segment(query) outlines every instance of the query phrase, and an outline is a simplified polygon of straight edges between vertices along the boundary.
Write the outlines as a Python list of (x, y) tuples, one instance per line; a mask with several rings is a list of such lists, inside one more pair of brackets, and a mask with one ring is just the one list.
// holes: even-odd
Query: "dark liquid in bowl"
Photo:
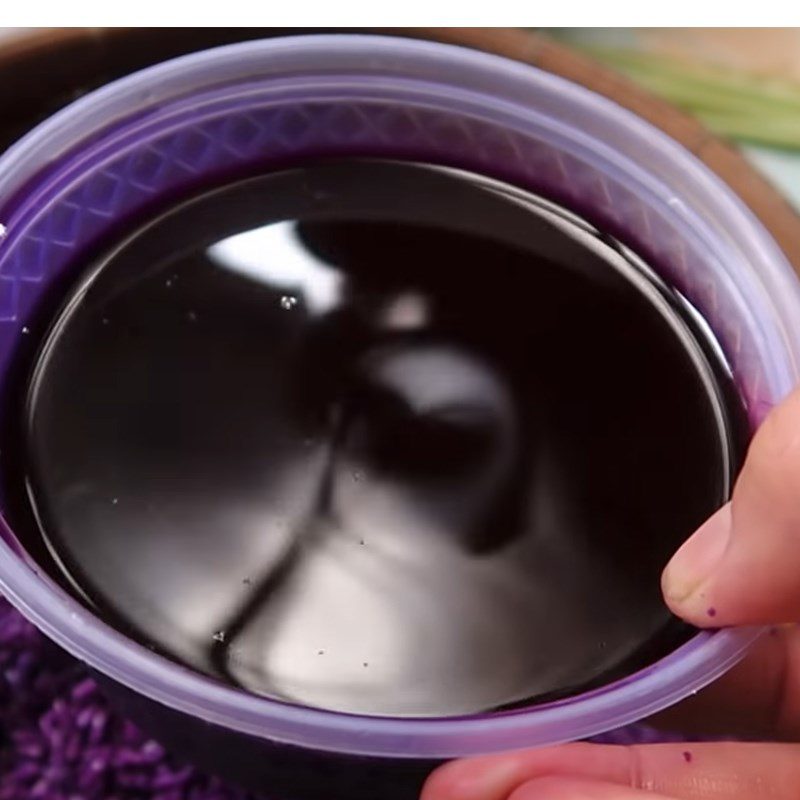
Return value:
[(726, 499), (745, 438), (741, 405), (710, 334), (694, 310), (612, 240), (536, 197), (465, 173), (412, 164), (352, 160), (323, 163), (258, 177), (199, 197), (169, 212), (99, 259), (45, 338), (32, 376), (26, 411), (27, 490), (38, 523), (25, 534), (49, 547), (56, 576), (108, 620), (164, 655), (251, 691), (296, 703), (365, 714), (447, 716), (518, 706), (588, 689), (650, 664), (692, 633), (670, 617), (659, 596), (659, 573), (673, 551), (700, 521)]

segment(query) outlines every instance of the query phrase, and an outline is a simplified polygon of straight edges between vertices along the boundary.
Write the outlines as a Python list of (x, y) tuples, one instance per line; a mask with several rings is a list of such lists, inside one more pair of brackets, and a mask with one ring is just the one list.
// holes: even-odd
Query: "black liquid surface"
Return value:
[(50, 331), (34, 371), (27, 411), (28, 487), (43, 537), (59, 565), (58, 577), (112, 622), (174, 659), (260, 694), (315, 706), (368, 714), (453, 715), (519, 705), (597, 685), (650, 663), (690, 633), (670, 618), (659, 596), (659, 574), (670, 555), (695, 526), (726, 498), (740, 448), (739, 409), (725, 369), (682, 301), (582, 223), (521, 192), (454, 171), (388, 162), (339, 161), (264, 176), (203, 196), (160, 218), (101, 260)]

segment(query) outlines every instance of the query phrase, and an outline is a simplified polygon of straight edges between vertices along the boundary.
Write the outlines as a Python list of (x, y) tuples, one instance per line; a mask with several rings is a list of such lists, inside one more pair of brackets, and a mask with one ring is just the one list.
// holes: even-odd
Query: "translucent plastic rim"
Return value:
[[(342, 35), (297, 37), (234, 45), (184, 57), (130, 76), (81, 99), (34, 130), (0, 159), (0, 203), (23, 189), (47, 163), (118, 118), (205, 87), (301, 73), (364, 73), (387, 84), (407, 82), (464, 93), (494, 108), (497, 114), (525, 111), (550, 124), (554, 136), (569, 134), (585, 148), (586, 156), (625, 176), (643, 197), (669, 211), (676, 226), (727, 265), (724, 280), (735, 283), (759, 367), (761, 407), (750, 409), (755, 420), (787, 393), (797, 378), (800, 349), (800, 291), (793, 272), (775, 243), (733, 193), (701, 163), (664, 134), (614, 104), (576, 85), (522, 64), (462, 48), (393, 38)], [(189, 715), (246, 734), (303, 747), (352, 754), (393, 757), (450, 757), (555, 743), (591, 736), (645, 717), (702, 688), (737, 662), (760, 632), (751, 628), (703, 632), (659, 662), (612, 685), (558, 702), (508, 713), (443, 719), (378, 718), (350, 715), (285, 704), (240, 692), (159, 657), (105, 625), (30, 564), (13, 545), (13, 533), (4, 522), (0, 527), (0, 585), (6, 597), (46, 634), (82, 661), (136, 692)]]

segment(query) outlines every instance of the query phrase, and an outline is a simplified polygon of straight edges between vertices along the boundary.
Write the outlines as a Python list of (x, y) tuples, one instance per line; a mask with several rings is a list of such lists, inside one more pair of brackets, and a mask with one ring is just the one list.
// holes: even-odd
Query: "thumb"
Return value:
[(662, 586), (666, 602), (676, 614), (697, 625), (712, 626), (791, 622), (800, 621), (800, 389), (770, 413), (754, 438), (730, 503), (716, 513), (679, 549), (662, 574)]

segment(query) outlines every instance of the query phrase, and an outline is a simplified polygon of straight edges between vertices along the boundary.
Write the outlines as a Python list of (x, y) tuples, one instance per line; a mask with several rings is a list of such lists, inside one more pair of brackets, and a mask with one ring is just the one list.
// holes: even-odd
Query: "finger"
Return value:
[(667, 603), (676, 614), (699, 626), (735, 625), (800, 621), (800, 389), (770, 413), (754, 438), (733, 494), (732, 502), (714, 515), (679, 549), (664, 571), (662, 585)]
[(765, 739), (800, 740), (800, 628), (796, 626), (773, 628), (757, 642), (742, 662), (721, 678), (695, 695), (655, 716), (649, 721), (658, 727), (676, 730), (686, 734), (713, 734), (736, 735)]
[(540, 778), (564, 777), (609, 783), (637, 790), (644, 790), (678, 800), (797, 800), (800, 783), (800, 745), (735, 743), (714, 743), (616, 746), (580, 743), (451, 762), (433, 773), (424, 787), (421, 800), (506, 800), (525, 783)]
[(666, 800), (663, 795), (656, 795), (648, 791), (643, 791), (612, 784), (566, 778), (539, 778), (524, 784), (513, 792), (508, 800)]

